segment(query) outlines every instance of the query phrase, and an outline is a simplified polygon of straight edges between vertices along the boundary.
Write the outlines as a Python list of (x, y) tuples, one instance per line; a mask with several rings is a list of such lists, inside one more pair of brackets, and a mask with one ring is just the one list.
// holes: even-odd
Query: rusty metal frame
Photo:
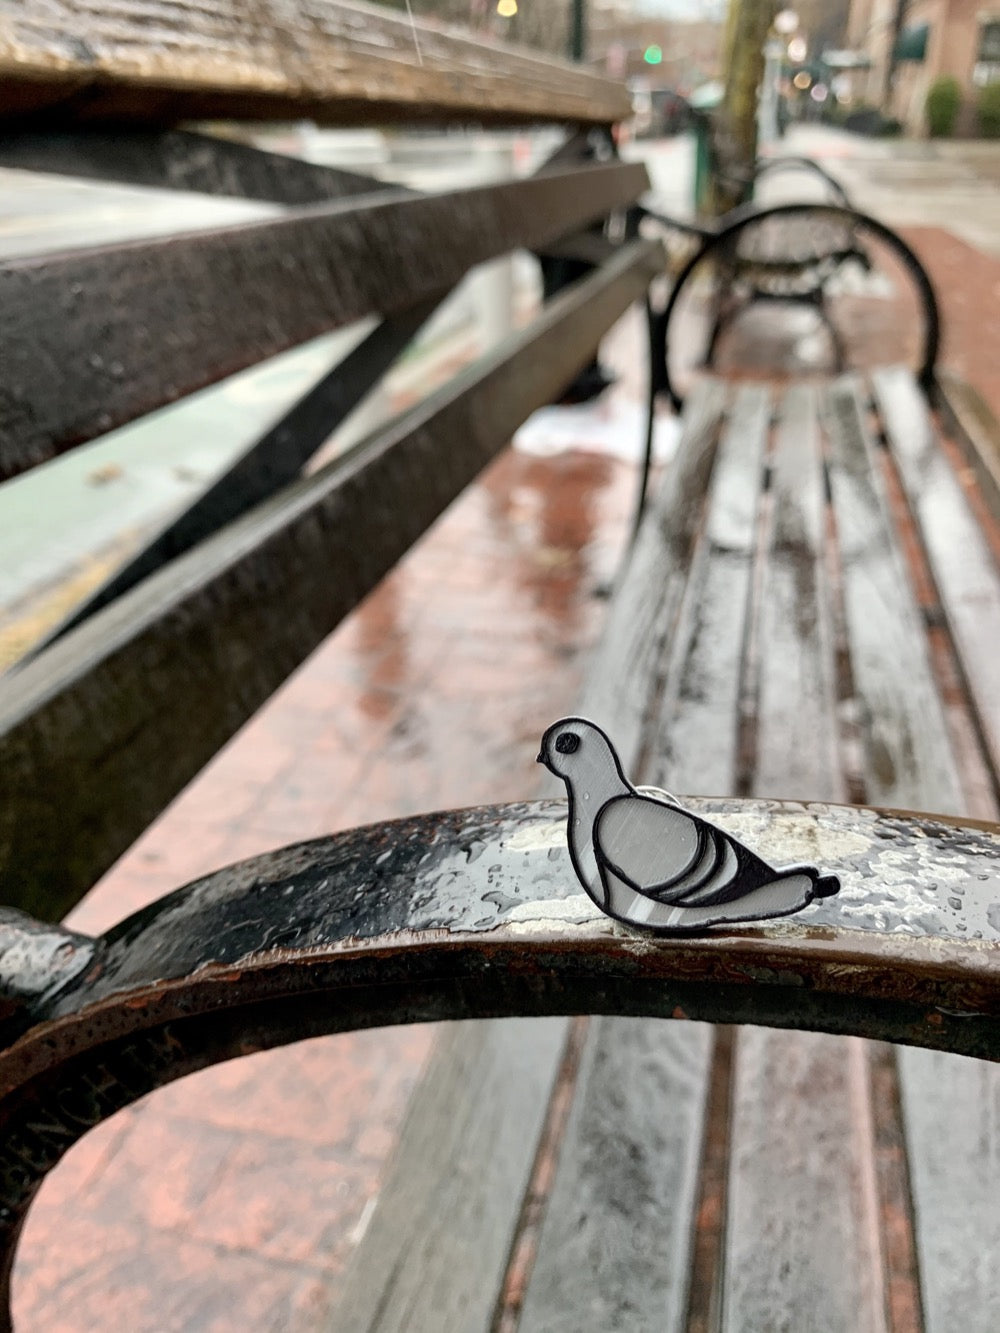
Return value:
[(22, 1222), (45, 1175), (88, 1129), (159, 1086), (219, 1061), (324, 1033), (427, 1020), (591, 1012), (810, 1029), (861, 1035), (1000, 1061), (1000, 828), (986, 824), (825, 805), (701, 799), (688, 804), (775, 857), (811, 855), (842, 877), (842, 892), (781, 923), (715, 931), (700, 938), (654, 937), (615, 924), (579, 892), (565, 846), (565, 804), (555, 801), (423, 815), (296, 845), (220, 871), (167, 896), (95, 940), (7, 910), (0, 917), (0, 1261), (6, 1292)]

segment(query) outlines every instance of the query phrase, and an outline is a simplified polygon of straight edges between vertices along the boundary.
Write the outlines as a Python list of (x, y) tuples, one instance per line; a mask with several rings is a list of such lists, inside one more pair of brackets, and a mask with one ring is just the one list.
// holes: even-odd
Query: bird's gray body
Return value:
[(817, 896), (835, 892), (840, 885), (831, 877), (821, 878), (812, 866), (775, 870), (727, 833), (687, 811), (664, 795), (638, 791), (626, 780), (613, 747), (601, 729), (583, 719), (569, 718), (553, 725), (545, 734), (539, 759), (565, 781), (569, 796), (569, 847), (575, 870), (588, 893), (605, 912), (627, 923), (659, 930), (696, 931), (716, 923), (750, 921), (797, 912)]

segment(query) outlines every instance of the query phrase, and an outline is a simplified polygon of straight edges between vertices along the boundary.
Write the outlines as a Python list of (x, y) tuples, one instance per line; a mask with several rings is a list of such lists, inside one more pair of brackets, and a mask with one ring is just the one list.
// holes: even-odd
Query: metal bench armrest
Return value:
[(658, 938), (617, 926), (580, 893), (565, 848), (565, 807), (559, 802), (506, 805), (421, 816), (292, 846), (219, 871), (163, 898), (94, 941), (11, 914), (0, 925), (0, 959), (5, 1047), (0, 1057), (0, 1221), (8, 1279), (21, 1222), (44, 1176), (86, 1130), (160, 1085), (221, 1060), (324, 1033), (425, 1020), (586, 1012), (674, 1017), (849, 1033), (1000, 1059), (1000, 918), (1000, 832), (990, 826), (845, 807), (702, 799), (690, 804), (768, 852), (807, 851), (843, 878), (843, 893), (783, 922), (686, 938)]

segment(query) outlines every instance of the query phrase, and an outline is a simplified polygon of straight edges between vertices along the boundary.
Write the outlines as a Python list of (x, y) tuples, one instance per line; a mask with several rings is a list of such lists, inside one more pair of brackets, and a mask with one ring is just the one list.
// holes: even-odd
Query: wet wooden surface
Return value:
[(387, 318), (206, 487), (187, 509), (171, 518), (31, 650), (33, 658), (51, 642), (232, 521), (292, 483), (313, 456), (385, 374), (441, 303), (436, 298)]
[(679, 791), (733, 794), (738, 790), (742, 667), (748, 630), (754, 556), (771, 405), (769, 392), (759, 386), (745, 386), (734, 393), (713, 471), (704, 526), (690, 572), (678, 625), (668, 638), (669, 667), (649, 771), (649, 781)]
[[(736, 1032), (722, 1326), (730, 1333), (752, 1328), (880, 1333), (885, 1329), (866, 1050), (863, 1044), (812, 1033), (783, 1033), (765, 1029), (741, 1029)], [(795, 791), (816, 800), (840, 799), (844, 789), (837, 744), (830, 595), (825, 574), (826, 518), (816, 391), (796, 385), (779, 398), (771, 461), (771, 486), (764, 528), (758, 643), (752, 668), (755, 699), (752, 790), (765, 797)]]
[(189, 235), (103, 246), (52, 256), (15, 259), (0, 265), (0, 341), (5, 347), (3, 432), (0, 436), (0, 478), (14, 475), (94, 436), (320, 334), (373, 313), (391, 314), (433, 297), (453, 286), (473, 265), (517, 247), (537, 248), (635, 201), (648, 184), (642, 165), (605, 164), (431, 196), (402, 197), (394, 189), (362, 199), (290, 209), (280, 217)]
[[(655, 1327), (680, 1333), (686, 1317), (687, 1282), (713, 1036), (699, 1025), (687, 1024), (667, 1032), (625, 1019), (599, 1018), (588, 1031), (574, 1107), (541, 1231), (534, 1273), (524, 1304), (523, 1327), (533, 1333), (594, 1327)], [(718, 449), (730, 458), (745, 457), (739, 431), (731, 426), (716, 444), (726, 393), (714, 384), (691, 402), (676, 460), (631, 555), (598, 659), (586, 686), (583, 713), (599, 718), (634, 705), (655, 706), (660, 679), (682, 608), (684, 579), (695, 549), (704, 542), (704, 489)], [(650, 742), (650, 719), (623, 717), (614, 735), (624, 740), (623, 762), (639, 781), (659, 781), (660, 753)], [(711, 498), (707, 522), (738, 530), (748, 503), (738, 486)], [(762, 417), (765, 395), (752, 393), (741, 401), (735, 420), (744, 427), (755, 411)], [(629, 598), (644, 592), (645, 598), (630, 607)]]
[[(682, 598), (693, 543), (700, 524), (705, 490), (711, 470), (726, 402), (726, 391), (711, 382), (691, 396), (677, 458), (664, 479), (663, 492), (643, 527), (620, 575), (609, 612), (608, 623), (581, 700), (581, 712), (601, 718), (627, 769), (640, 763), (648, 725), (654, 709), (657, 684), (663, 673), (663, 659)], [(623, 680), (631, 682), (628, 689), (620, 688)]]
[[(650, 687), (656, 712), (646, 719), (634, 773), (678, 792), (731, 790), (742, 781), (756, 794), (843, 798), (853, 736), (861, 739), (860, 780), (869, 796), (915, 807), (960, 811), (966, 799), (910, 569), (891, 519), (876, 431), (900, 434), (901, 373), (891, 392), (883, 384), (881, 423), (873, 419), (865, 385), (845, 378), (821, 394), (803, 385), (778, 396), (772, 433), (768, 393), (750, 385), (733, 394), (718, 448), (709, 458), (694, 422), (703, 421), (712, 385), (701, 385), (674, 484), (681, 489), (688, 468), (712, 466), (705, 507), (689, 503), (680, 522), (653, 508), (636, 557), (656, 546), (660, 581), (635, 557), (614, 607), (604, 657), (619, 670), (647, 663), (656, 643), (666, 663), (636, 671), (630, 701), (611, 700), (612, 717), (638, 707), (635, 695)], [(698, 1270), (685, 1311), (667, 1299), (666, 1327), (776, 1328), (911, 1333), (926, 1311), (926, 1328), (943, 1333), (955, 1307), (978, 1333), (995, 1326), (999, 1286), (978, 1256), (993, 1247), (1000, 1213), (992, 1152), (956, 1152), (953, 1125), (961, 1123), (964, 1143), (993, 1141), (997, 1071), (959, 1058), (905, 1050), (898, 1064), (864, 1042), (763, 1028), (736, 1031), (731, 1112), (712, 1110), (715, 1183), (699, 1195)], [(581, 1143), (581, 1127), (611, 1107), (620, 1138), (610, 1159), (637, 1163), (638, 1219), (653, 1186), (642, 1168), (651, 1140), (645, 1097), (615, 1098), (623, 1076), (612, 1074), (615, 1020), (604, 1019), (590, 1036), (587, 1071), (560, 1167), (526, 1309), (553, 1313), (565, 1299), (581, 1328), (588, 1308), (599, 1312), (599, 1326), (647, 1326), (645, 1296), (615, 1277), (631, 1255), (648, 1262), (648, 1224), (630, 1227), (612, 1169), (604, 1173)], [(972, 580), (993, 609), (994, 567), (980, 537)], [(662, 1265), (640, 1285), (659, 1295), (677, 1288)], [(568, 1245), (578, 1257), (574, 1286), (562, 1274), (554, 1255)], [(711, 1065), (702, 1063), (697, 1096), (706, 1107)], [(688, 576), (680, 592), (674, 574), (678, 551)], [(956, 542), (951, 564), (959, 565), (966, 547)], [(596, 711), (602, 699), (593, 687), (587, 704)], [(633, 1079), (650, 1076), (637, 1058)], [(615, 621), (628, 605), (633, 625)], [(766, 454), (770, 486), (761, 491)], [(686, 1179), (677, 1197), (692, 1199)], [(666, 1226), (679, 1235), (675, 1211)]]
[(520, 1208), (566, 1039), (565, 1019), (495, 1023), (469, 1022), (454, 1026), (444, 1035), (410, 1108), (392, 1169), (332, 1319), (323, 1326), (331, 1333), (475, 1333), (489, 1327), (513, 1241)]
[(756, 760), (751, 788), (759, 796), (778, 797), (794, 792), (815, 800), (841, 801), (845, 795), (838, 750), (831, 597), (826, 577), (826, 510), (817, 399), (813, 388), (796, 385), (781, 398), (771, 473), (771, 515), (766, 549), (757, 671), (757, 731)]
[(941, 602), (958, 650), (994, 769), (1000, 771), (1000, 671), (997, 666), (1000, 649), (1000, 578), (990, 545), (964, 494), (957, 475), (940, 447), (925, 399), (904, 371), (887, 370), (873, 374), (873, 385), (892, 454), (896, 460), (910, 506), (918, 520)]
[(922, 797), (929, 789), (937, 794), (935, 808), (944, 813), (962, 813), (963, 803), (954, 759), (951, 753), (941, 702), (934, 683), (926, 638), (909, 585), (908, 573), (889, 519), (885, 490), (860, 382), (846, 377), (828, 391), (823, 409), (830, 440), (830, 468), (853, 678), (865, 752), (864, 775), (868, 799), (877, 804), (911, 809), (923, 807)]
[[(970, 1060), (900, 1050), (898, 1060), (925, 1323), (929, 1333), (944, 1333), (957, 1326), (984, 1333), (1000, 1323), (1000, 1287), (995, 1266), (985, 1258), (1000, 1246), (1000, 1154), (996, 1151), (1000, 1090), (997, 1070)], [(941, 446), (925, 402), (903, 373), (886, 371), (873, 375), (873, 387), (887, 441), (922, 538), (924, 550), (968, 688), (971, 712), (977, 713), (995, 790), (1000, 739), (996, 686), (997, 631), (1000, 626), (1000, 581), (993, 553)], [(962, 796), (930, 768), (920, 773), (914, 799), (925, 806), (943, 809), (960, 802)], [(910, 725), (917, 729), (923, 721), (916, 700), (910, 702)]]
[(866, 1047), (861, 1041), (815, 1033), (779, 1033), (761, 1027), (738, 1031), (730, 1165), (723, 1328), (729, 1333), (765, 1328), (786, 1333), (886, 1333)]
[(523, 49), (482, 42), (459, 30), (409, 22), (406, 13), (338, 0), (286, 3), (281, 0), (218, 0), (209, 9), (194, 0), (162, 0), (153, 10), (141, 0), (94, 0), (84, 11), (71, 0), (25, 0), (5, 10), (0, 31), (0, 118), (45, 117), (46, 125), (113, 120), (167, 125), (203, 119), (312, 120), (322, 124), (374, 124), (397, 121), (515, 124), (541, 121), (608, 125), (632, 114), (625, 87), (572, 65)]
[(525, 1333), (577, 1333), (583, 1329), (656, 1329), (664, 1333), (680, 1333), (684, 1330), (692, 1229), (713, 1037), (711, 1030), (699, 1024), (652, 1023), (638, 1019), (597, 1019), (584, 1055), (573, 1108), (541, 1234), (539, 1249), (519, 1328)]

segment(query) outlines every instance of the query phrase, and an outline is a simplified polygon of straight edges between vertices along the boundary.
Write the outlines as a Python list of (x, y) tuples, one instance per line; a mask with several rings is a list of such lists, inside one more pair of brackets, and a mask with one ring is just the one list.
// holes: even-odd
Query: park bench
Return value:
[[(191, 52), (189, 7), (160, 5), (156, 61), (148, 58), (142, 15), (115, 5), (82, 41), (71, 39), (70, 5), (27, 3), (5, 34), (3, 162), (285, 202), (281, 216), (218, 231), (9, 262), (0, 267), (2, 466), (6, 477), (327, 328), (376, 312), (380, 326), (206, 495), (1, 685), (0, 703), (1, 1206), (6, 1282), (25, 1213), (43, 1177), (90, 1127), (168, 1081), (220, 1060), (326, 1032), (429, 1019), (532, 1017), (536, 1021), (459, 1024), (442, 1039), (346, 1282), (334, 1326), (347, 1329), (981, 1330), (1000, 1322), (997, 1101), (1000, 844), (994, 819), (1000, 734), (994, 664), (1000, 605), (995, 549), (1000, 493), (983, 405), (935, 373), (932, 339), (913, 365), (800, 382), (653, 378), (683, 404), (682, 439), (622, 569), (581, 711), (602, 721), (634, 780), (668, 787), (779, 862), (807, 858), (842, 877), (843, 891), (784, 921), (663, 938), (616, 925), (581, 895), (565, 850), (565, 804), (552, 800), (423, 815), (288, 848), (205, 877), (94, 940), (55, 923), (430, 524), (534, 408), (561, 394), (609, 326), (662, 268), (662, 247), (621, 226), (617, 245), (591, 229), (642, 196), (645, 172), (603, 156), (606, 127), (627, 112), (618, 90), (587, 74), (420, 28), (422, 64), (399, 58), (415, 35), (404, 20), (352, 5), (324, 5), (301, 33), (213, 14), (211, 62)], [(542, 121), (574, 127), (558, 157), (530, 179), (429, 197), (165, 127), (195, 118), (308, 116), (324, 121)], [(596, 265), (529, 324), (410, 412), (311, 475), (302, 466), (468, 267), (519, 245)], [(225, 52), (255, 51), (259, 75), (248, 89), (245, 62), (226, 80)], [(674, 330), (667, 305), (652, 326), (664, 368)]]

